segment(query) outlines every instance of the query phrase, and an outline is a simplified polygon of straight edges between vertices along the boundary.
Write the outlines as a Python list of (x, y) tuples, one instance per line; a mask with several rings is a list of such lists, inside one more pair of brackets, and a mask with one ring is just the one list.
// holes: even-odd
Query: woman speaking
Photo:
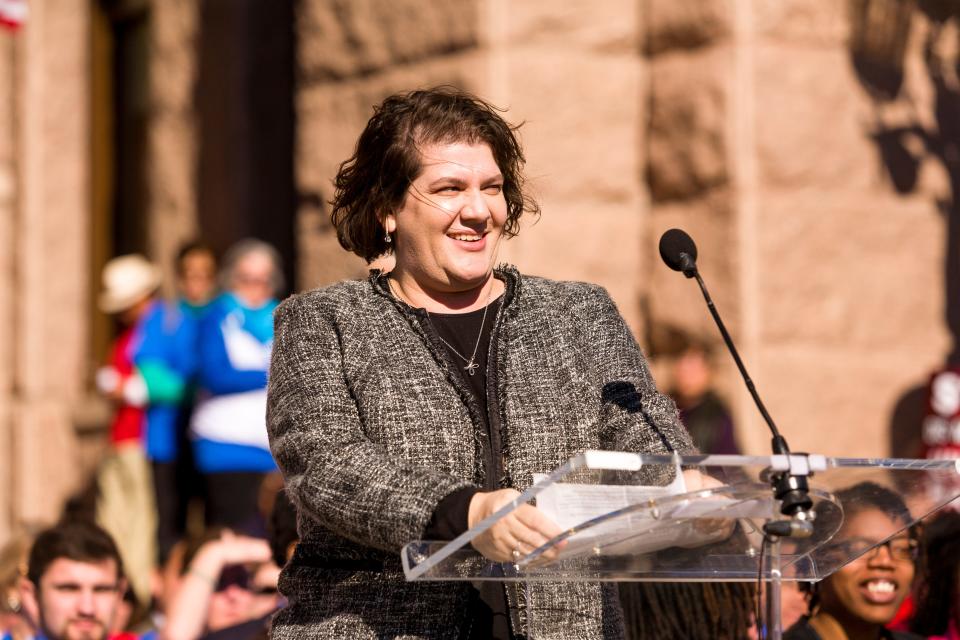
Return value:
[[(451, 539), (509, 502), (532, 483), (533, 474), (550, 471), (587, 448), (657, 453), (693, 450), (672, 401), (657, 392), (640, 349), (607, 293), (598, 286), (526, 276), (509, 266), (495, 267), (501, 241), (516, 234), (522, 214), (538, 214), (540, 209), (524, 189), (523, 154), (513, 129), (489, 103), (449, 87), (390, 96), (376, 110), (337, 177), (332, 219), (342, 246), (369, 261), (392, 251), (396, 266), (387, 273), (373, 270), (367, 280), (343, 282), (287, 299), (278, 309), (269, 387), (268, 420), (271, 448), (299, 512), (301, 541), (280, 582), (290, 605), (274, 619), (273, 638), (527, 638), (529, 620), (536, 619), (537, 637), (576, 639), (620, 638), (625, 630), (615, 584), (583, 583), (536, 584), (526, 591), (513, 584), (404, 582), (399, 552), (412, 539)], [(533, 550), (561, 530), (533, 506), (524, 505), (472, 542), (478, 552), (497, 562)]]

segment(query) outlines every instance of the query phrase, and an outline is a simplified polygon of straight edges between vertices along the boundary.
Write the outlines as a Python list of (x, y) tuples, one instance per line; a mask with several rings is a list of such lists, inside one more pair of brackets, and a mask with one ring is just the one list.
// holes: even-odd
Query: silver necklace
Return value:
[[(470, 376), (474, 376), (480, 365), (475, 362), (476, 357), (483, 333), (486, 317), (493, 291), (493, 284), (491, 283), (483, 313), (480, 328), (473, 352), (469, 359), (464, 356), (452, 345), (437, 333), (437, 336), (441, 341), (445, 345), (456, 355), (463, 360), (466, 364), (463, 368)], [(392, 290), (393, 286), (392, 280), (388, 280), (388, 284)], [(427, 310), (428, 319), (430, 319), (432, 325), (432, 318)], [(394, 294), (401, 298), (404, 298), (395, 291)]]

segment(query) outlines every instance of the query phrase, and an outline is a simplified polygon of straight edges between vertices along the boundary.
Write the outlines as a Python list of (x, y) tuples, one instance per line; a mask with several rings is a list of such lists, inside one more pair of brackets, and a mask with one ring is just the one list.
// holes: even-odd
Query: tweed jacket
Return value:
[[(277, 310), (267, 412), (271, 448), (298, 512), (301, 541), (279, 584), (290, 605), (276, 616), (271, 635), (278, 640), (309, 638), (458, 638), (465, 634), (473, 590), (466, 584), (404, 581), (398, 556), (403, 544), (420, 538), (439, 502), (456, 489), (483, 485), (483, 418), (459, 367), (445, 351), (424, 310), (412, 308), (392, 295), (384, 275), (374, 271), (367, 281), (349, 281), (289, 298)], [(641, 351), (606, 291), (593, 285), (522, 276), (510, 266), (495, 271), (507, 287), (493, 326), (487, 372), (490, 428), (501, 433), (504, 473), (496, 485), (524, 490), (532, 484), (532, 474), (551, 471), (586, 448), (645, 452), (692, 451), (692, 446), (671, 400), (657, 392)], [(624, 637), (623, 618), (614, 584), (535, 584), (524, 589), (508, 584), (507, 592), (514, 628), (533, 637), (593, 640)]]

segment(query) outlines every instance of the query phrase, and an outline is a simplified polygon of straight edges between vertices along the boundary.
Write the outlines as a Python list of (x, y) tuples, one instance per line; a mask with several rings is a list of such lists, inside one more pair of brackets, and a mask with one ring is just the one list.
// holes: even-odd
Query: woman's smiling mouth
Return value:
[(861, 583), (861, 592), (864, 596), (866, 600), (872, 604), (888, 604), (894, 601), (897, 596), (898, 587), (897, 583), (885, 578), (874, 578)]

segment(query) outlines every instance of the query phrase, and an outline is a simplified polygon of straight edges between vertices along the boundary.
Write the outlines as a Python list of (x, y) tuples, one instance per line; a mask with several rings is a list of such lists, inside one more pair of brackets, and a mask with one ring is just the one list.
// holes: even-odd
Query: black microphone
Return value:
[[(772, 434), (771, 446), (775, 454), (790, 455), (790, 449), (763, 403), (713, 302), (696, 266), (697, 248), (692, 238), (681, 229), (670, 229), (661, 236), (659, 243), (660, 255), (667, 266), (676, 271), (680, 271), (688, 278), (695, 278), (700, 288), (710, 312), (721, 334), (756, 405)], [(771, 478), (776, 498), (782, 500), (781, 511), (784, 515), (795, 516), (800, 513), (806, 514), (813, 505), (808, 493), (808, 485), (805, 477), (784, 472), (776, 474)]]
[(697, 270), (696, 263), (697, 249), (691, 237), (680, 229), (670, 229), (662, 235), (659, 244), (659, 251), (662, 259), (671, 269), (682, 272), (688, 278), (694, 277)]

